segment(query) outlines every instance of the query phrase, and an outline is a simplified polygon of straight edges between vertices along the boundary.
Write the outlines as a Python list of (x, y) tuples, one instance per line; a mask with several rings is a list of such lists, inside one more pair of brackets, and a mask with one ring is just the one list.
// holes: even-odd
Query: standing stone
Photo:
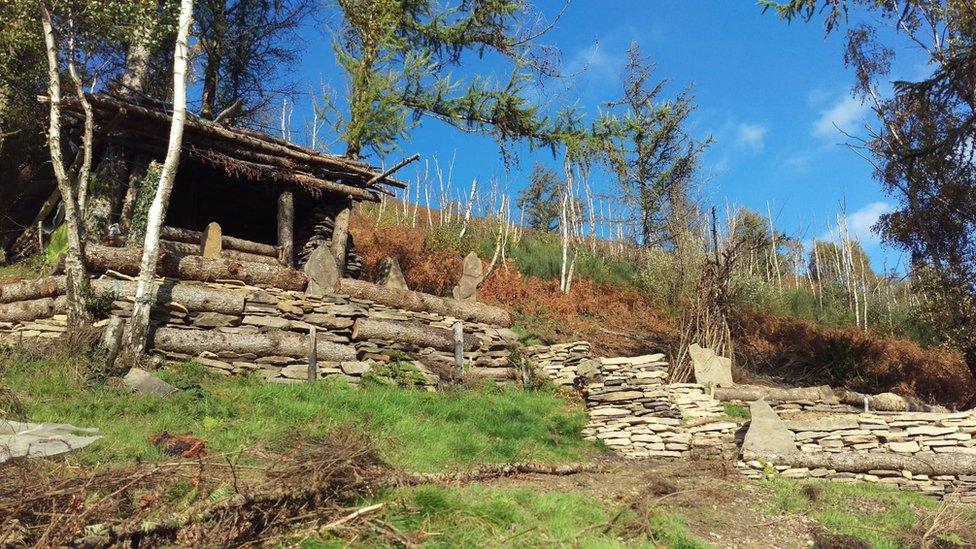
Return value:
[(210, 222), (203, 232), (201, 238), (201, 255), (207, 259), (216, 259), (220, 258), (222, 250), (222, 231), (220, 225), (215, 222)]
[(378, 284), (381, 286), (407, 290), (409, 289), (397, 259), (392, 257), (384, 257), (380, 262), (378, 267), (379, 271)]
[(460, 300), (477, 301), (477, 288), (484, 279), (484, 267), (482, 261), (475, 252), (471, 252), (464, 258), (461, 279), (458, 285), (453, 288), (453, 297)]
[(693, 363), (696, 382), (703, 385), (718, 387), (734, 385), (731, 374), (732, 359), (719, 356), (711, 349), (702, 347), (697, 344), (692, 344), (688, 349), (690, 357)]
[(329, 246), (323, 242), (309, 256), (302, 270), (308, 276), (308, 285), (305, 292), (308, 296), (318, 297), (333, 293), (340, 277), (338, 266)]
[(743, 442), (742, 449), (743, 456), (747, 459), (763, 458), (768, 455), (785, 455), (797, 452), (797, 448), (792, 434), (783, 422), (765, 400), (758, 400), (750, 403), (750, 423)]

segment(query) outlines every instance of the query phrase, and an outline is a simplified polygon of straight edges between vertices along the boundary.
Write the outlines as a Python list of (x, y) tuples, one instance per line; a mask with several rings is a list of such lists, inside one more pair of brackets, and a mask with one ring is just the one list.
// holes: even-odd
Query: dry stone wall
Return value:
[[(431, 385), (437, 384), (441, 373), (454, 371), (453, 348), (432, 348), (401, 340), (353, 338), (353, 327), (357, 319), (383, 320), (404, 326), (417, 325), (429, 330), (450, 330), (458, 319), (428, 312), (413, 311), (381, 305), (370, 301), (337, 294), (311, 298), (302, 292), (250, 286), (230, 281), (225, 283), (169, 282), (161, 287), (152, 320), (155, 330), (151, 352), (167, 360), (193, 359), (220, 374), (246, 374), (258, 372), (270, 381), (287, 382), (307, 379), (309, 335), (312, 326), (316, 328), (318, 377), (340, 378), (356, 384), (368, 371), (383, 378), (386, 371), (381, 365), (395, 361), (413, 364), (419, 374), (417, 383)], [(501, 381), (515, 379), (516, 372), (509, 363), (510, 347), (517, 342), (517, 335), (506, 327), (474, 322), (463, 322), (464, 333), (476, 342), (464, 355), (466, 373)], [(0, 321), (0, 344), (27, 344), (58, 337), (67, 329), (66, 317), (56, 302), (64, 297), (47, 297), (53, 303), (47, 308), (26, 307), (30, 312), (18, 320)], [(112, 294), (111, 315), (125, 318), (131, 314), (134, 282), (103, 278), (92, 282), (99, 292)], [(8, 303), (2, 306), (11, 310), (21, 303)]]
[(530, 362), (538, 372), (544, 375), (559, 387), (572, 387), (580, 375), (580, 364), (593, 359), (590, 343), (585, 341), (574, 342), (550, 345), (541, 345), (526, 347), (525, 353)]
[(585, 387), (584, 392), (589, 421), (583, 432), (586, 437), (600, 440), (609, 447), (629, 458), (678, 458), (694, 455), (703, 457), (720, 456), (734, 450), (734, 434), (738, 427), (737, 423), (724, 420), (724, 410), (721, 404), (713, 399), (702, 386), (694, 384), (667, 385), (668, 364), (662, 354), (625, 358), (601, 358), (595, 374)]
[(859, 414), (804, 420), (785, 421), (786, 426), (792, 433), (799, 449), (805, 452), (840, 452), (852, 450), (909, 454), (922, 452), (976, 454), (976, 441), (972, 438), (976, 430), (976, 417), (971, 412), (943, 413), (909, 412), (901, 413), (872, 412)]

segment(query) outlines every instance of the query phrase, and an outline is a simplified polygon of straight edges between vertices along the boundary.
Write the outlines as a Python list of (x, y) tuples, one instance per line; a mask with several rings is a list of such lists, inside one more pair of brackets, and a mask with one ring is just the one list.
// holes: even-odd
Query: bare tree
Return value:
[(159, 253), (160, 232), (165, 216), (181, 153), (183, 130), (186, 113), (186, 81), (188, 50), (188, 39), (192, 16), (193, 0), (181, 0), (178, 30), (174, 54), (173, 77), (173, 113), (167, 152), (154, 199), (148, 213), (146, 232), (133, 312), (128, 329), (128, 344), (131, 352), (141, 353), (145, 347), (153, 296), (154, 279)]
[[(80, 221), (81, 207), (69, 174), (65, 168), (61, 145), (61, 94), (58, 61), (58, 47), (54, 32), (51, 13), (44, 1), (39, 3), (49, 71), (49, 82), (48, 91), (50, 106), (48, 141), (53, 170), (64, 205), (65, 225), (67, 233), (68, 249), (65, 258), (65, 270), (67, 278), (68, 317), (72, 325), (90, 320), (91, 316), (86, 306), (86, 302), (90, 289), (84, 258), (84, 246), (83, 229)], [(91, 160), (91, 134), (90, 109), (86, 109), (86, 126), (84, 138), (85, 159), (83, 169), (78, 175), (76, 183), (82, 188), (86, 186)], [(71, 75), (79, 84), (76, 89), (81, 92), (80, 82), (77, 78), (75, 68), (71, 67)]]

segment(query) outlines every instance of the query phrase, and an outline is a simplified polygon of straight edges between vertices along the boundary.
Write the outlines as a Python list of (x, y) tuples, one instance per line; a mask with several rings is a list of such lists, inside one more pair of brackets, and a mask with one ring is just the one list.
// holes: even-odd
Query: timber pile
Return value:
[(562, 387), (572, 387), (580, 375), (579, 369), (580, 364), (592, 358), (591, 343), (584, 341), (549, 345), (540, 345), (530, 346), (525, 349), (525, 353), (534, 369), (544, 375), (556, 385)]
[[(390, 177), (379, 177), (375, 168), (357, 160), (326, 154), (251, 130), (227, 127), (214, 122), (190, 117), (184, 125), (183, 150), (189, 158), (221, 169), (234, 178), (242, 177), (258, 183), (273, 181), (300, 186), (315, 195), (325, 192), (345, 195), (357, 200), (376, 201), (381, 193), (390, 194), (383, 186), (405, 188), (404, 184)], [(161, 158), (166, 150), (167, 136), (158, 129), (171, 126), (171, 115), (167, 106), (157, 103), (124, 101), (106, 94), (86, 94), (92, 108), (96, 125), (111, 128), (111, 135), (103, 136), (107, 140), (122, 140), (126, 146)], [(83, 119), (83, 108), (77, 99), (68, 98), (61, 101), (66, 115), (77, 120)]]
[(667, 385), (668, 365), (663, 354), (636, 357), (601, 358), (595, 374), (585, 387), (584, 393), (589, 421), (583, 432), (585, 437), (598, 439), (627, 458), (679, 458), (691, 455), (708, 457), (726, 455), (734, 447), (733, 434), (738, 427), (736, 423), (723, 420), (723, 408), (706, 393), (703, 386), (691, 384)]

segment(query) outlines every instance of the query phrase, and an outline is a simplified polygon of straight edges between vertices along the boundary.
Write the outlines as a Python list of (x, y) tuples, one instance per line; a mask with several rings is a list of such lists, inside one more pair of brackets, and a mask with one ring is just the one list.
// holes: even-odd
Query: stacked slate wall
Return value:
[(627, 358), (601, 358), (595, 374), (587, 383), (583, 392), (589, 420), (583, 432), (586, 437), (599, 440), (627, 458), (652, 458), (713, 457), (728, 456), (735, 453), (734, 436), (739, 424), (724, 419), (724, 408), (706, 392), (704, 387), (694, 384), (667, 384), (668, 364), (663, 354)]
[(592, 359), (591, 343), (584, 341), (578, 341), (569, 343), (530, 346), (525, 349), (526, 356), (537, 372), (545, 376), (558, 386), (565, 387), (573, 386), (580, 374), (579, 368), (582, 363)]
[(963, 502), (976, 502), (976, 475), (964, 474), (933, 474), (929, 464), (936, 456), (948, 454), (976, 455), (976, 412), (943, 413), (925, 412), (866, 412), (853, 414), (819, 414), (811, 419), (795, 419), (782, 422), (793, 437), (798, 453), (840, 455), (849, 453), (868, 454), (897, 454), (908, 458), (900, 462), (904, 465), (896, 469), (859, 470), (855, 471), (822, 467), (818, 468), (796, 467), (768, 462), (764, 459), (753, 459), (738, 463), (747, 477), (759, 478), (774, 471), (784, 476), (794, 478), (814, 478), (845, 482), (863, 481), (887, 485), (940, 497), (953, 493)]

